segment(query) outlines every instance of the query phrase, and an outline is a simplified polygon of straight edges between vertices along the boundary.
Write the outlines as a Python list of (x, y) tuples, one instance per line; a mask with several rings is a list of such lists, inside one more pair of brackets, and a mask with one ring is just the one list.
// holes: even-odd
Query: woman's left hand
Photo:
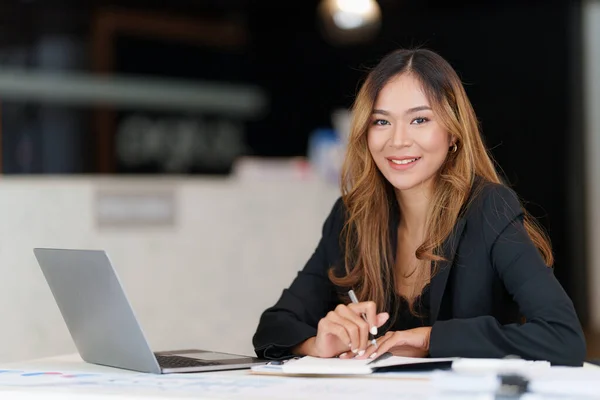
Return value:
[(357, 359), (374, 358), (386, 352), (391, 352), (394, 356), (415, 357), (423, 358), (427, 356), (429, 352), (429, 347), (431, 327), (422, 327), (403, 331), (389, 331), (383, 336), (377, 339), (378, 348), (372, 345), (368, 347), (364, 355), (359, 357), (354, 357)]

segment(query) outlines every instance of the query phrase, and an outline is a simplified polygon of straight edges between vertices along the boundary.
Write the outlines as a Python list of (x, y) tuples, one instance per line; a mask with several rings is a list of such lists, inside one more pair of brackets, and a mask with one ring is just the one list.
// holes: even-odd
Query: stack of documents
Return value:
[(460, 373), (476, 373), (480, 374), (484, 373), (507, 374), (517, 374), (534, 371), (547, 370), (552, 366), (548, 361), (534, 361), (519, 359), (488, 359), (466, 358), (459, 358), (452, 362), (452, 371)]
[(307, 356), (284, 363), (253, 367), (252, 371), (256, 373), (260, 372), (296, 375), (363, 375), (377, 372), (393, 370), (397, 371), (426, 370), (431, 371), (439, 369), (451, 369), (455, 372), (462, 373), (516, 373), (550, 369), (550, 363), (545, 361), (530, 361), (519, 359), (479, 359), (457, 358), (418, 358), (394, 356), (388, 352), (373, 360), (369, 359), (357, 359), (321, 358)]
[(438, 368), (449, 368), (455, 359), (453, 358), (417, 358), (393, 356), (389, 353), (385, 354), (375, 359), (364, 359), (358, 360), (354, 359), (322, 358), (307, 356), (278, 365), (271, 364), (264, 366), (257, 366), (252, 368), (252, 372), (257, 373), (291, 375), (367, 375), (372, 373), (391, 369), (408, 371), (416, 369), (422, 370), (425, 369), (432, 370)]

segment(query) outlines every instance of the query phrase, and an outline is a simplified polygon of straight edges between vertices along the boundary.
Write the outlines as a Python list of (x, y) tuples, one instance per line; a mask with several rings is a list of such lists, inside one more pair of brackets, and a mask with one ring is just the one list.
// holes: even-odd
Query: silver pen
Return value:
[[(375, 348), (376, 350), (378, 347), (377, 342), (374, 336), (371, 331), (371, 327), (369, 327), (369, 341)], [(353, 290), (351, 290), (353, 289), (349, 290), (348, 294), (352, 302), (353, 303), (355, 304), (360, 303), (359, 302)], [(369, 322), (365, 313), (361, 313), (362, 318), (365, 322), (369, 323)]]

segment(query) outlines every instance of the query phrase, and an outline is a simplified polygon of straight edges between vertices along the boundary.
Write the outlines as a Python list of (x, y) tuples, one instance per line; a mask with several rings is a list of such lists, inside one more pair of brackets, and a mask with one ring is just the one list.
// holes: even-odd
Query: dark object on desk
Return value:
[(378, 367), (375, 372), (420, 372), (438, 370), (450, 370), (452, 366), (452, 361), (440, 361), (438, 362), (425, 363), (417, 364), (411, 364), (399, 365), (384, 367)]
[(519, 375), (499, 375), (500, 382), (500, 386), (496, 394), (496, 399), (508, 399), (519, 398), (523, 393), (527, 392), (529, 383), (527, 379)]
[(62, 314), (80, 355), (85, 362), (143, 372), (158, 373), (204, 372), (222, 370), (248, 369), (252, 366), (266, 364), (266, 361), (247, 356), (202, 350), (167, 351), (158, 353), (152, 352), (117, 276), (106, 253), (98, 250), (34, 249), (34, 253)]

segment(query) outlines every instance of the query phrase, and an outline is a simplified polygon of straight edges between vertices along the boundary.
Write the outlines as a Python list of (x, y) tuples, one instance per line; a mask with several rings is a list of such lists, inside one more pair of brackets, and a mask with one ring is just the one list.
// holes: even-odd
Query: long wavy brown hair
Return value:
[[(394, 189), (377, 168), (368, 148), (367, 137), (375, 101), (382, 88), (393, 78), (408, 72), (418, 79), (437, 119), (457, 143), (457, 151), (450, 152), (435, 179), (434, 191), (428, 214), (424, 241), (416, 251), (416, 259), (434, 262), (433, 274), (437, 271), (436, 264), (443, 259), (441, 255), (441, 246), (453, 229), (461, 211), (470, 197), (475, 177), (479, 176), (490, 182), (503, 183), (483, 142), (475, 113), (460, 79), (450, 64), (439, 55), (427, 49), (401, 49), (388, 54), (369, 72), (359, 92), (352, 108), (353, 116), (341, 178), (342, 197), (346, 211), (346, 220), (341, 239), (342, 245), (345, 249), (344, 273), (339, 275), (340, 270), (332, 268), (328, 274), (333, 283), (342, 287), (353, 287), (360, 301), (369, 300), (375, 301), (378, 310), (383, 310), (395, 290), (396, 277), (389, 230), (390, 204), (395, 204)], [(524, 209), (524, 227), (549, 267), (554, 263), (549, 239), (541, 227)], [(428, 271), (418, 277), (417, 287), (424, 287), (432, 276)]]

